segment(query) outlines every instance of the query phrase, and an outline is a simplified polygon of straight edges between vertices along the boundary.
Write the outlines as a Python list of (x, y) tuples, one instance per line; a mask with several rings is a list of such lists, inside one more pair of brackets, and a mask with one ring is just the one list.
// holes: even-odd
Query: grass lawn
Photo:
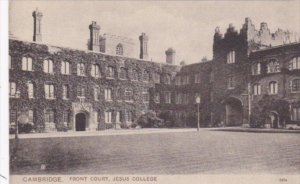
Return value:
[[(300, 174), (300, 134), (262, 133), (251, 133), (208, 131), (204, 130), (199, 132), (156, 133), (150, 134), (77, 137), (26, 139), (20, 139), (14, 156), (11, 174), (253, 174)], [(11, 140), (11, 150), (15, 144), (15, 140)], [(46, 167), (41, 169), (43, 163)]]

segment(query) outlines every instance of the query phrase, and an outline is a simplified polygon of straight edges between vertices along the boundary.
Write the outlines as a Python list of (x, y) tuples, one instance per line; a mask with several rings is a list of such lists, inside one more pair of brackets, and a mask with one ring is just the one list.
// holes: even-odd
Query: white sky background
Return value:
[(210, 60), (212, 57), (212, 47), (214, 30), (216, 26), (220, 26), (221, 31), (223, 34), (231, 22), (239, 32), (244, 22), (245, 17), (250, 17), (258, 30), (261, 22), (267, 22), (271, 32), (275, 32), (277, 28), (288, 29), (300, 33), (300, 1), (238, 1), (207, 2), (205, 1), (166, 1), (162, 2), (158, 1), (147, 2), (129, 1), (49, 1), (12, 1), (10, 5), (10, 32), (15, 37), (22, 40), (32, 40), (33, 32), (33, 22), (32, 13), (37, 6), (44, 14), (42, 26), (43, 38), (43, 42), (56, 45), (87, 50), (87, 40), (89, 37), (89, 31), (88, 26), (92, 21), (96, 21), (101, 27), (100, 34), (106, 33), (129, 37), (135, 41), (135, 57), (138, 58), (139, 50), (139, 45), (138, 36), (144, 31), (149, 37), (148, 49), (149, 59), (159, 62), (165, 62), (165, 50), (169, 47), (175, 48), (176, 52), (176, 62), (179, 63), (182, 59), (189, 63), (199, 62), (203, 56), (207, 56)]

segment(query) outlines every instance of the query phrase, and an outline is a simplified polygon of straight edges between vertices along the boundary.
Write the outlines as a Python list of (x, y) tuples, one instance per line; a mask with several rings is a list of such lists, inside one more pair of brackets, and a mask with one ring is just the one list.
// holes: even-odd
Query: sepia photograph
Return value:
[[(9, 168), (11, 184), (34, 183), (153, 183), (233, 183), (224, 176), (262, 176), (258, 180), (268, 183), (300, 183), (300, 1), (75, 1), (32, 1), (10, 0), (9, 4), (8, 45), (7, 62), (8, 82), (7, 96), (1, 97), (9, 99), (8, 120), (9, 146)], [(243, 183), (260, 183), (249, 179)], [(274, 176), (268, 181), (265, 176)]]

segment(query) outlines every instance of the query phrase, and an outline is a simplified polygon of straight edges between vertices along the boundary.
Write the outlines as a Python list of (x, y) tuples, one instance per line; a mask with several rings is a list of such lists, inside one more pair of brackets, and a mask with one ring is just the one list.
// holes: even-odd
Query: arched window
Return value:
[(132, 80), (134, 81), (138, 81), (139, 77), (138, 71), (135, 69), (132, 71)]
[(275, 81), (273, 81), (269, 83), (269, 93), (272, 94), (277, 94), (278, 92), (278, 83)]
[(259, 84), (254, 84), (253, 89), (253, 94), (256, 95), (260, 95), (261, 93), (261, 85)]
[(85, 67), (84, 63), (78, 63), (77, 66), (77, 75), (80, 76), (85, 76)]
[(44, 59), (43, 68), (44, 72), (47, 73), (53, 73), (53, 61), (52, 60), (46, 59), (45, 61)]
[(121, 69), (120, 67), (120, 77), (119, 75), (120, 79), (127, 79), (127, 70), (126, 69), (122, 67)]
[(34, 98), (34, 86), (32, 82), (30, 80), (28, 83), (27, 81), (27, 86), (28, 98)]
[(123, 55), (123, 47), (121, 43), (119, 43), (116, 48), (116, 55)]
[(68, 61), (62, 61), (61, 66), (61, 73), (65, 75), (70, 75), (70, 65)]
[(292, 80), (292, 91), (295, 92), (300, 92), (300, 79), (296, 79)]
[(96, 77), (94, 78), (99, 78), (101, 76), (100, 73), (100, 69), (99, 65), (95, 64), (93, 64), (91, 70), (91, 76)]
[(289, 64), (289, 68), (292, 70), (296, 69), (300, 69), (300, 56), (296, 57), (293, 57)]
[(112, 66), (108, 66), (106, 72), (106, 77), (110, 78), (114, 78), (115, 74), (114, 73), (114, 68)]
[(280, 68), (279, 63), (277, 60), (273, 59), (269, 61), (267, 67), (267, 73), (275, 73), (280, 72)]
[(28, 57), (23, 57), (22, 60), (22, 70), (25, 71), (32, 71), (32, 58)]

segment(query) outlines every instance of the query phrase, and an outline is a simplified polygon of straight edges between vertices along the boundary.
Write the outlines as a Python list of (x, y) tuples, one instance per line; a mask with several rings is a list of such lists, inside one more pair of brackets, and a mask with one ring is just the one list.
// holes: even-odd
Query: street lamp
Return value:
[[(18, 139), (19, 128), (17, 127), (19, 127), (18, 118), (18, 110), (19, 112), (18, 106), (18, 102), (19, 104), (18, 99), (16, 101), (16, 124), (15, 135), (15, 139)], [(21, 91), (17, 90), (15, 96), (16, 94), (16, 98), (17, 98), (21, 97), (20, 96), (20, 92)]]
[(198, 132), (200, 128), (200, 115), (199, 108), (201, 101), (201, 100), (200, 96), (197, 96), (196, 99), (197, 106), (197, 110), (198, 114), (197, 112), (198, 116), (197, 129)]

